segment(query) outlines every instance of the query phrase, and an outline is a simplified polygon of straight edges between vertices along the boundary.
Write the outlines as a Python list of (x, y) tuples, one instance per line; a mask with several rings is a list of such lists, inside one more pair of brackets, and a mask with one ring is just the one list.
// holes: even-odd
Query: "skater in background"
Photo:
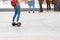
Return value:
[(40, 7), (39, 12), (43, 12), (43, 8), (42, 5), (44, 0), (38, 0), (39, 4)]
[(58, 0), (52, 0), (54, 5), (54, 11), (58, 11), (59, 10), (58, 5)]
[(29, 10), (28, 11), (30, 14), (30, 11), (34, 11), (32, 12), (34, 13), (35, 1), (36, 0), (32, 0), (28, 2)]
[(47, 10), (50, 10), (51, 8), (50, 4), (50, 0), (46, 0), (47, 8)]

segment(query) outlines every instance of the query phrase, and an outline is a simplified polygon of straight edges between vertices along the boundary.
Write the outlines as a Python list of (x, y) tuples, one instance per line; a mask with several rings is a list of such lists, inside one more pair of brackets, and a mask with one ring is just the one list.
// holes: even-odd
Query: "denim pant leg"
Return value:
[(42, 12), (43, 11), (42, 4), (40, 4), (40, 12)]
[(17, 23), (19, 21), (20, 15), (20, 6), (17, 6)]
[(33, 10), (32, 8), (33, 12), (34, 14), (34, 6), (36, 5), (33, 5)]
[(29, 8), (28, 12), (30, 13), (31, 9), (31, 6), (29, 4)]
[(17, 7), (14, 7), (14, 13), (15, 11), (13, 18), (13, 20), (14, 22), (17, 14)]

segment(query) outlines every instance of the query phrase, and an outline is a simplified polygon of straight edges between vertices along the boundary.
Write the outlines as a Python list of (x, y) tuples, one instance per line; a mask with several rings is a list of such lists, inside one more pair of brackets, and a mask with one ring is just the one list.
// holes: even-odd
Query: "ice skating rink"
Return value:
[(37, 11), (34, 12), (36, 13), (31, 13), (33, 12), (29, 13), (25, 11), (22, 11), (21, 13), (20, 22), (22, 23), (21, 27), (17, 27), (17, 26), (14, 27), (11, 25), (12, 21), (13, 13), (15, 12), (0, 12), (0, 40), (60, 40), (60, 12), (48, 11), (49, 12), (45, 11), (41, 13), (40, 13)]
[[(36, 13), (31, 13), (33, 12), (29, 13), (26, 11), (22, 11), (21, 13), (20, 22), (22, 23), (21, 27), (17, 27), (17, 26), (14, 27), (10, 24), (12, 23), (13, 13), (15, 13), (10, 11), (4, 12), (6, 11), (2, 12), (1, 9), (8, 9), (13, 8), (10, 3), (10, 1), (4, 1), (6, 2), (0, 1), (0, 40), (60, 40), (60, 12), (48, 11), (49, 12), (45, 11), (41, 13), (40, 13), (37, 11), (34, 12)], [(28, 8), (28, 5), (22, 2), (21, 4), (21, 8)], [(35, 8), (39, 8), (39, 5), (37, 0), (36, 1), (36, 3)], [(46, 8), (46, 4), (43, 4), (43, 8)], [(53, 6), (50, 7), (53, 8)]]

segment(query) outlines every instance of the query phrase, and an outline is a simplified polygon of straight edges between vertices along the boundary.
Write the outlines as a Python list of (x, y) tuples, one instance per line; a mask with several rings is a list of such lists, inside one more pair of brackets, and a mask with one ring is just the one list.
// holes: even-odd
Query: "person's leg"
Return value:
[(58, 5), (56, 4), (54, 4), (54, 11), (58, 11), (59, 9), (58, 10)]
[(58, 10), (56, 8), (56, 4), (54, 4), (54, 11)]
[(49, 3), (47, 3), (47, 10), (50, 10), (51, 8)]
[(28, 12), (30, 13), (31, 9), (31, 6), (29, 4), (29, 8)]
[(13, 17), (13, 21), (14, 23), (17, 13), (17, 7), (14, 7), (14, 12), (15, 12)]
[(33, 3), (33, 12), (34, 14), (34, 9), (35, 5)]
[(50, 2), (49, 4), (49, 11), (51, 9)]
[(40, 12), (43, 12), (42, 4), (40, 4)]
[(60, 3), (58, 3), (58, 11), (60, 11)]
[(17, 23), (19, 21), (20, 15), (20, 6), (18, 6), (17, 9)]
[(55, 3), (54, 5), (54, 12), (55, 10)]
[(59, 7), (59, 12), (60, 10), (60, 5)]

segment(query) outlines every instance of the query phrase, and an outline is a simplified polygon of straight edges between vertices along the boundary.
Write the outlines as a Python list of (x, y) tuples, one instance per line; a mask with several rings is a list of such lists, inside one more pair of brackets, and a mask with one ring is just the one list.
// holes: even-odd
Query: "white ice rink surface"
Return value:
[(50, 11), (46, 12), (48, 11), (45, 11), (41, 13), (40, 13), (36, 11), (35, 13), (30, 12), (32, 13), (25, 12), (21, 12), (21, 16), (20, 20), (22, 24), (21, 27), (14, 27), (11, 25), (13, 14), (15, 12), (0, 12), (0, 40), (60, 40), (60, 12), (56, 12)]

